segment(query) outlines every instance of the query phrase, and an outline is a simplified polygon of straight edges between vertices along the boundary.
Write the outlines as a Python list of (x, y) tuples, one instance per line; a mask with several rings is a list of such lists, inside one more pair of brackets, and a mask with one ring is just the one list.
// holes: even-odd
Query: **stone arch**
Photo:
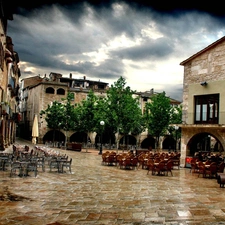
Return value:
[(119, 143), (119, 144), (123, 145), (125, 142), (125, 145), (136, 145), (137, 144), (137, 140), (134, 136), (130, 135), (125, 135), (121, 137)]
[[(87, 133), (83, 132), (75, 132), (77, 133), (73, 133), (70, 137), (69, 139), (70, 141), (71, 142), (86, 143), (87, 143)], [(89, 138), (88, 138), (89, 140), (91, 139)]]
[(162, 143), (162, 149), (173, 150), (177, 149), (176, 148), (176, 140), (170, 135), (166, 135), (163, 140)]
[(223, 142), (222, 138), (217, 134), (212, 132), (208, 132), (204, 131), (206, 132), (199, 132), (193, 135), (189, 140), (187, 144), (187, 148), (189, 152), (189, 155), (192, 156), (196, 153), (195, 152), (203, 151), (212, 152), (222, 152), (224, 151)]
[(47, 132), (43, 137), (43, 143), (45, 144), (47, 142), (64, 142), (65, 140), (65, 136), (61, 131), (57, 130), (51, 130)]
[(150, 148), (155, 149), (155, 147), (156, 141), (154, 137), (150, 136), (148, 136), (148, 137), (144, 139), (141, 143), (141, 148), (145, 149), (149, 149)]
[[(200, 137), (200, 138), (204, 138), (204, 136), (208, 135), (212, 136), (215, 140), (215, 144), (214, 145), (217, 149), (221, 148), (220, 152), (221, 151), (224, 151), (225, 147), (225, 141), (224, 143), (225, 137), (225, 128), (222, 126), (216, 126), (213, 128), (202, 127), (194, 126), (188, 126), (184, 125), (182, 128), (181, 145), (181, 166), (185, 166), (186, 164), (186, 157), (191, 157), (194, 155), (195, 151), (194, 146), (198, 147), (197, 146), (197, 142), (198, 143), (196, 140)], [(205, 146), (204, 144), (201, 146)]]
[[(110, 148), (115, 145), (116, 141), (116, 139), (115, 134), (111, 133), (113, 134), (109, 134), (109, 133), (105, 131), (105, 132), (102, 133), (102, 144), (104, 144), (104, 145), (109, 147)], [(95, 148), (98, 148), (98, 146), (101, 142), (101, 134), (96, 133), (95, 140)]]

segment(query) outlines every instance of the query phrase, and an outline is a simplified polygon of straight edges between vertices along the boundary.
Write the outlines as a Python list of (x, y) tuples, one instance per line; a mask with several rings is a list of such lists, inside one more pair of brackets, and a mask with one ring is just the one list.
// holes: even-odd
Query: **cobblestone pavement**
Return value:
[[(106, 166), (101, 164), (101, 155), (98, 155), (98, 150), (83, 150), (79, 152), (57, 149), (57, 150), (68, 155), (72, 160), (72, 174), (67, 171), (63, 173), (51, 172), (47, 166), (45, 172), (39, 171), (37, 177), (32, 176), (26, 177), (9, 177), (9, 170), (5, 171), (0, 171), (0, 187), (4, 192), (0, 197), (0, 225), (80, 225), (85, 224), (89, 225), (94, 224), (108, 225), (121, 224), (132, 225), (165, 224), (177, 225), (186, 224), (190, 225), (201, 224), (213, 225), (216, 224), (225, 224), (225, 188), (220, 188), (215, 179), (204, 178), (200, 177), (196, 174), (191, 174), (189, 168), (173, 169), (173, 176), (155, 176), (148, 174), (146, 170), (140, 168), (133, 170), (124, 170), (114, 166)], [(4, 151), (11, 151), (12, 146)], [(21, 145), (25, 142), (18, 141)]]

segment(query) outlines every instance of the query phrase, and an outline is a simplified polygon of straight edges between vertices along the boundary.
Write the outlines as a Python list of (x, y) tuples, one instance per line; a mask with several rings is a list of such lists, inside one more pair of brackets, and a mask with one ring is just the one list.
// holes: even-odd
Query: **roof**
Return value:
[(205, 48), (193, 55), (187, 59), (181, 62), (180, 65), (184, 65), (188, 62), (192, 60), (203, 53), (210, 49), (214, 47), (225, 40), (225, 36), (224, 36), (221, 38), (209, 45)]

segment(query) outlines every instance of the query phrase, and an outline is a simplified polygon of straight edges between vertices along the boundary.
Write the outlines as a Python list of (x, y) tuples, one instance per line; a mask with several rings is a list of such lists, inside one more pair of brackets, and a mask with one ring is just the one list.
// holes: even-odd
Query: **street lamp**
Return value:
[(176, 124), (174, 127), (175, 129), (175, 133), (176, 137), (175, 142), (175, 152), (177, 149), (177, 132), (179, 128)]
[(99, 155), (103, 154), (102, 153), (102, 137), (103, 131), (103, 127), (105, 123), (104, 121), (100, 121), (100, 125), (102, 126), (101, 131), (101, 139), (100, 142), (101, 140), (100, 145)]

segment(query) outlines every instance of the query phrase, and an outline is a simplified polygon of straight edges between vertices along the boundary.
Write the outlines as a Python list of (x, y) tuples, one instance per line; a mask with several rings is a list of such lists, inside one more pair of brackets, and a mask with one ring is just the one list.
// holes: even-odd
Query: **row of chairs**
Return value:
[(164, 160), (160, 160), (159, 162), (152, 160), (148, 160), (147, 164), (147, 168), (148, 172), (147, 173), (148, 175), (151, 170), (153, 176), (154, 175), (167, 175), (167, 177), (170, 172), (171, 176), (173, 176), (172, 169), (173, 171), (173, 161), (171, 160), (166, 161)]
[(36, 178), (39, 168), (44, 172), (45, 172), (46, 165), (48, 165), (50, 169), (50, 173), (54, 168), (56, 168), (58, 172), (64, 172), (66, 168), (67, 169), (71, 172), (72, 157), (69, 161), (68, 156), (64, 155), (57, 155), (57, 157), (54, 155), (50, 156), (46, 156), (41, 152), (34, 151), (33, 149), (30, 150), (21, 146), (19, 147), (21, 148), (16, 149), (16, 146), (13, 146), (13, 152), (11, 153), (1, 153), (0, 156), (0, 169), (3, 170), (8, 170), (10, 171), (10, 175), (11, 177), (15, 175), (18, 176), (28, 176), (33, 171)]
[(191, 162), (191, 167), (190, 172), (193, 173), (198, 173), (198, 178), (201, 174), (203, 178), (207, 178), (205, 177), (214, 178), (212, 177), (217, 178), (218, 173), (222, 173), (224, 172), (225, 164), (223, 161), (218, 163), (217, 162), (213, 162), (209, 160), (208, 160), (204, 162), (203, 161), (199, 161), (196, 159), (192, 159)]

